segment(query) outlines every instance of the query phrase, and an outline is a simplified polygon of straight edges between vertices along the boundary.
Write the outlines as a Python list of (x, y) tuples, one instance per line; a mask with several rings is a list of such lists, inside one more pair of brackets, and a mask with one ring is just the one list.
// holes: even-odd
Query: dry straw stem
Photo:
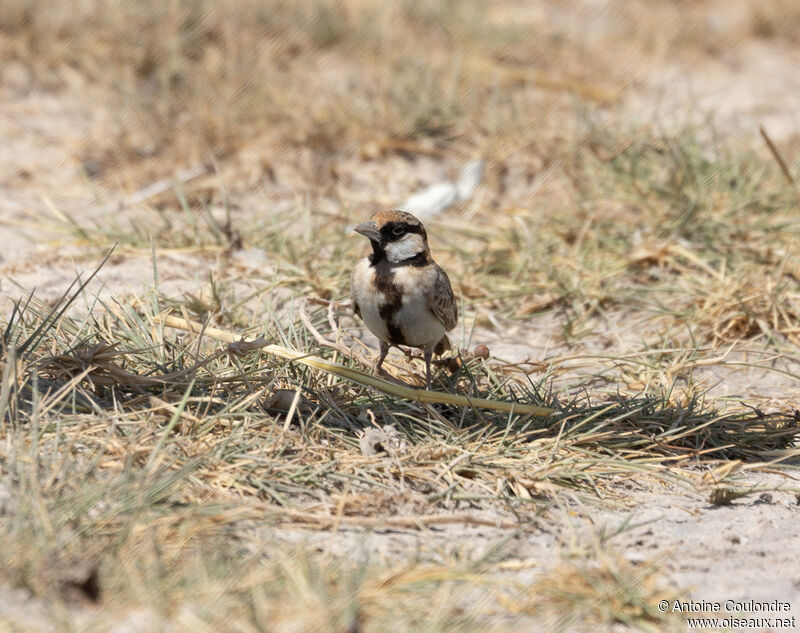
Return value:
[[(263, 353), (281, 358), (296, 361), (311, 367), (398, 397), (422, 403), (436, 403), (511, 412), (523, 415), (548, 416), (555, 413), (555, 409), (518, 403), (475, 398), (459, 394), (444, 393), (406, 387), (385, 381), (360, 371), (327, 361), (317, 356), (303, 353), (281, 346), (271, 344), (260, 347)], [(206, 335), (220, 341), (250, 345), (254, 343), (245, 341), (234, 333), (211, 327), (205, 327), (200, 323), (164, 314), (161, 321), (165, 326)]]
[[(417, 528), (421, 526), (442, 525), (454, 523), (485, 526), (506, 529), (519, 529), (519, 523), (499, 518), (481, 518), (472, 514), (465, 513), (447, 514), (422, 514), (410, 516), (378, 516), (374, 517), (360, 516), (344, 516), (319, 514), (270, 504), (265, 509), (294, 524), (313, 524), (319, 529), (335, 529), (338, 525), (354, 527), (377, 528)], [(258, 513), (263, 512), (260, 507)]]

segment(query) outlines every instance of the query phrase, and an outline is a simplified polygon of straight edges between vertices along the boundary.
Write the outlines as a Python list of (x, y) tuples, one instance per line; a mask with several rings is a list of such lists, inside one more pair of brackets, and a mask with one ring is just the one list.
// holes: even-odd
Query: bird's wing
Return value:
[(457, 324), (458, 314), (456, 300), (448, 277), (445, 271), (434, 263), (436, 273), (436, 277), (427, 295), (428, 305), (432, 312), (442, 323), (447, 331), (452, 330)]

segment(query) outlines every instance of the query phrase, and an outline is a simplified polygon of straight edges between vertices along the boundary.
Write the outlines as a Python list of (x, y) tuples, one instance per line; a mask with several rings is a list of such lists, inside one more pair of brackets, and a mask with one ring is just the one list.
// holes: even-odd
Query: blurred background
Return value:
[[(476, 154), (488, 160), (493, 180), (541, 174), (560, 157), (586, 141), (587, 128), (595, 126), (626, 136), (649, 124), (679, 130), (692, 123), (718, 135), (756, 143), (759, 123), (778, 141), (797, 139), (800, 105), (797, 66), (800, 43), (800, 6), (791, 0), (598, 0), (528, 1), (381, 0), (241, 0), (224, 3), (201, 0), (77, 0), (68, 4), (43, 0), (6, 0), (0, 8), (0, 51), (3, 114), (2, 185), (6, 194), (5, 215), (23, 184), (48, 186), (49, 194), (66, 203), (81, 187), (81, 175), (103, 190), (125, 190), (209, 160), (242, 162), (234, 176), (237, 183), (259, 184), (283, 171), (296, 172), (300, 181), (282, 184), (325, 196), (339, 171), (350, 176), (349, 193), (379, 201), (406, 194), (408, 174), (394, 168), (375, 174), (385, 157), (432, 158), (445, 165)], [(409, 177), (414, 181), (432, 177), (430, 164)]]

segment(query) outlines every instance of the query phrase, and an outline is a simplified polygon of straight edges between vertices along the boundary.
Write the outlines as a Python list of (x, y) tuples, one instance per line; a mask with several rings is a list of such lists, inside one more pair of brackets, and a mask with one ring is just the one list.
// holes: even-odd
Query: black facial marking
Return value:
[(424, 239), (428, 239), (424, 227), (420, 224), (413, 224), (403, 221), (393, 221), (385, 223), (381, 229), (381, 245), (384, 246), (390, 242), (398, 239), (409, 233), (416, 233), (421, 235)]
[(386, 254), (382, 246), (377, 242), (370, 240), (373, 252), (369, 257), (370, 262), (373, 266), (377, 265), (380, 261), (386, 261)]
[[(377, 267), (381, 262), (385, 262), (391, 268), (406, 266), (421, 267), (431, 263), (431, 257), (429, 251), (421, 252), (407, 259), (400, 262), (388, 262), (383, 245), (373, 241), (370, 241), (373, 251), (369, 258), (370, 262), (373, 267)], [(422, 233), (424, 236), (424, 229)]]
[(412, 257), (397, 263), (391, 265), (394, 267), (407, 266), (418, 267), (422, 267), (427, 265), (431, 262), (431, 258), (429, 252), (420, 252)]

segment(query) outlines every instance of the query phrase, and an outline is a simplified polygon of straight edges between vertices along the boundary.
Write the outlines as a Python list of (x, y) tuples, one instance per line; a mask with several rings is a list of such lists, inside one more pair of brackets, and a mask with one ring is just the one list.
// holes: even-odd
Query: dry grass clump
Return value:
[(696, 320), (699, 328), (705, 331), (705, 335), (713, 346), (752, 338), (761, 335), (789, 342), (794, 346), (800, 346), (798, 323), (800, 319), (800, 293), (794, 291), (792, 284), (782, 281), (778, 283), (757, 273), (744, 278), (718, 277), (705, 283), (703, 288), (696, 290)]
[(553, 623), (553, 630), (567, 631), (591, 621), (596, 626), (608, 627), (613, 624), (620, 623), (642, 631), (683, 631), (685, 626), (682, 618), (660, 611), (657, 606), (659, 601), (666, 599), (675, 600), (678, 596), (666, 590), (662, 584), (657, 561), (633, 564), (618, 553), (600, 551), (594, 560), (578, 560), (564, 563), (538, 580), (530, 590), (535, 597), (533, 604), (534, 609), (546, 612)]
[[(9, 2), (0, 15), (1, 56), (29, 67), (34, 76), (52, 84), (75, 84), (96, 90), (111, 119), (111, 143), (106, 143), (106, 155), (87, 156), (102, 168), (155, 157), (196, 161), (210, 154), (225, 156), (257, 141), (278, 147), (300, 144), (325, 152), (352, 146), (380, 148), (413, 139), (453, 139), (468, 132), (470, 137), (489, 126), (513, 125), (520, 118), (486, 88), (486, 80), (508, 43), (521, 42), (523, 32), (510, 26), (488, 22), (485, 8), (454, 3), (432, 4), (411, 2), (389, 3), (359, 0), (342, 5), (331, 2), (244, 1), (232, 6), (212, 2), (124, 3), (108, 1), (58, 7), (46, 2)], [(421, 46), (428, 52), (424, 61), (416, 54)], [(516, 79), (502, 83), (513, 88)], [(359, 75), (349, 71), (357, 63)]]
[[(215, 496), (226, 491), (263, 500), (278, 514), (296, 507), (306, 514), (287, 514), (287, 518), (330, 524), (314, 505), (302, 507), (315, 499), (342, 517), (389, 513), (434, 516), (439, 509), (457, 509), (460, 502), (478, 498), (520, 514), (528, 501), (547, 498), (560, 487), (590, 493), (615, 473), (648, 471), (654, 477), (666, 476), (653, 464), (713, 457), (752, 459), (790, 446), (796, 435), (796, 420), (784, 415), (733, 411), (721, 414), (697, 400), (675, 407), (667, 397), (617, 398), (600, 403), (574, 394), (571, 402), (563, 402), (539, 384), (494, 373), (491, 364), (477, 357), (466, 361), (452, 377), (439, 373), (442, 388), (471, 397), (552, 406), (560, 412), (554, 420), (483, 408), (401, 401), (386, 393), (364, 391), (357, 373), (341, 371), (334, 375), (258, 352), (263, 345), (238, 344), (219, 349), (202, 332), (177, 338), (164, 328), (157, 301), (143, 302), (139, 311), (120, 304), (98, 317), (66, 317), (67, 299), (56, 313), (32, 301), (7, 324), (4, 340), (3, 427), (9, 433), (32, 422), (59, 435), (72, 428), (84, 442), (93, 436), (122, 453), (107, 464), (115, 473), (127, 463), (150, 470), (166, 458), (184, 460), (211, 453), (216, 456), (213, 467), (197, 475)], [(346, 364), (354, 362), (342, 346), (320, 348), (306, 325), (277, 315), (260, 333), (267, 339)], [(406, 441), (406, 448), (389, 459), (353, 456), (358, 431), (374, 426), (392, 425)], [(312, 313), (314, 333), (327, 332), (326, 310)], [(346, 483), (349, 492), (336, 503), (327, 497)]]
[[(556, 629), (568, 621), (618, 621), (641, 627), (670, 624), (651, 609), (656, 590), (653, 569), (620, 564), (604, 554), (565, 575), (555, 571), (529, 592), (503, 570), (528, 568), (525, 561), (506, 560), (500, 546), (482, 555), (375, 559), (363, 550), (333, 555), (304, 544), (289, 547), (284, 540), (291, 525), (335, 532), (357, 528), (421, 529), (454, 525), (529, 529), (545, 519), (552, 503), (623, 500), (614, 490), (619, 481), (649, 479), (692, 487), (692, 477), (670, 465), (716, 456), (758, 456), (759, 451), (789, 445), (797, 430), (787, 421), (756, 414), (715, 416), (710, 410), (678, 410), (662, 403), (618, 401), (592, 406), (579, 400), (562, 406), (557, 420), (401, 402), (293, 364), (261, 357), (255, 349), (217, 348), (203, 335), (176, 337), (162, 327), (153, 300), (140, 303), (150, 311), (121, 304), (100, 314), (53, 312), (33, 300), (5, 326), (2, 383), (2, 482), (8, 494), (0, 513), (0, 528), (5, 544), (0, 562), (4, 578), (59, 609), (60, 617), (88, 629), (130, 619), (156, 631), (167, 620), (180, 630), (238, 630), (270, 624), (270, 629), (291, 631), (390, 630), (501, 630), (510, 612), (516, 621), (551, 622)], [(491, 366), (470, 362), (449, 388), (548, 399), (542, 388), (492, 377)], [(372, 457), (358, 454), (357, 434), (375, 423), (393, 425), (403, 442), (394, 449)], [(295, 322), (275, 319), (260, 333), (317, 354), (332, 355)], [(287, 388), (300, 395), (288, 409), (272, 396)], [(326, 311), (311, 312), (314, 328), (325, 333)], [(498, 600), (507, 614), (497, 620)]]
[(748, 338), (762, 331), (756, 322), (770, 323), (770, 328), (791, 335), (797, 300), (793, 289), (797, 263), (792, 246), (798, 237), (789, 220), (796, 201), (796, 193), (786, 181), (781, 165), (750, 152), (740, 153), (714, 140), (703, 140), (698, 131), (665, 137), (644, 129), (626, 142), (603, 138), (603, 133), (594, 133), (588, 144), (592, 150), (579, 155), (572, 167), (580, 205), (594, 209), (577, 235), (566, 233), (565, 240), (576, 241), (571, 267), (579, 257), (580, 272), (572, 274), (572, 287), (585, 304), (610, 305), (650, 304), (655, 314), (671, 313), (690, 326), (698, 339), (716, 343), (736, 337)]
[[(190, 165), (214, 155), (222, 159), (253, 147), (284, 151), (287, 146), (312, 148), (323, 154), (346, 150), (374, 157), (396, 152), (439, 152), (446, 143), (468, 151), (476, 147), (497, 160), (519, 147), (535, 148), (552, 136), (572, 135), (574, 98), (589, 106), (615, 104), (623, 93), (630, 69), (619, 59), (657, 59), (700, 48), (724, 50), (743, 28), (767, 36), (791, 37), (795, 11), (791, 2), (771, 0), (750, 11), (739, 2), (719, 25), (717, 2), (685, 2), (677, 13), (672, 2), (629, 2), (612, 11), (578, 2), (545, 4), (538, 8), (474, 3), (350, 0), (346, 3), (243, 0), (232, 6), (203, 0), (192, 2), (76, 2), (67, 7), (42, 0), (8, 0), (0, 10), (0, 60), (14, 63), (33, 84), (90, 93), (98, 108), (96, 128), (81, 151), (88, 173), (105, 174), (132, 163), (148, 163), (150, 173), (163, 173), (165, 165)], [(584, 28), (569, 17), (577, 10), (594, 15), (592, 30)]]
[[(13, 493), (0, 518), (0, 533), (7, 545), (0, 554), (0, 568), (4, 581), (26, 589), (35, 598), (17, 597), (35, 613), (28, 619), (13, 611), (9, 622), (33, 631), (63, 622), (87, 631), (127, 625), (134, 630), (231, 631), (264, 628), (279, 631), (446, 631), (505, 630), (509, 615), (497, 619), (497, 596), (513, 607), (514, 621), (536, 623), (543, 603), (558, 587), (549, 583), (549, 590), (531, 592), (526, 585), (502, 575), (503, 570), (527, 569), (528, 563), (504, 557), (502, 543), (475, 554), (455, 548), (451, 554), (434, 550), (396, 559), (371, 552), (368, 546), (337, 546), (337, 537), (309, 543), (310, 532), (292, 545), (292, 533), (275, 529), (272, 514), (243, 490), (235, 496), (215, 494), (207, 476), (215, 469), (224, 478), (226, 455), (235, 454), (236, 433), (194, 458), (167, 450), (143, 467), (137, 463), (139, 449), (120, 455), (121, 444), (142, 439), (141, 419), (125, 415), (110, 429), (74, 429), (67, 417), (52, 430), (34, 425), (42, 440), (29, 446), (19, 431), (3, 453), (3, 484), (13, 483)], [(597, 604), (596, 599), (609, 596), (611, 589), (601, 588), (591, 604), (623, 621), (639, 619), (651, 596), (643, 593), (627, 595), (623, 609), (614, 601)], [(298, 433), (287, 433), (282, 438), (286, 472), (304, 473), (298, 459), (307, 441), (296, 442)], [(639, 569), (618, 568), (612, 580), (635, 590), (641, 581)], [(346, 517), (339, 513), (333, 531), (346, 529)], [(34, 607), (41, 599), (48, 609), (37, 617)], [(254, 466), (259, 458), (254, 454), (248, 461)], [(355, 490), (357, 478), (348, 480)], [(582, 597), (591, 598), (586, 587)]]
[[(103, 626), (108, 617), (174, 621), (180, 630), (204, 626), (231, 631), (269, 621), (276, 630), (417, 630), (423, 621), (434, 630), (484, 630), (493, 600), (484, 583), (495, 562), (377, 561), (360, 566), (263, 541), (264, 530), (285, 523), (331, 530), (386, 526), (405, 529), (454, 523), (517, 528), (537, 519), (558, 489), (589, 496), (609, 477), (624, 476), (627, 460), (606, 455), (595, 412), (583, 417), (578, 411), (551, 425), (523, 416), (399, 402), (291, 364), (269, 360), (248, 349), (211, 351), (202, 336), (172, 337), (159, 326), (152, 300), (149, 313), (120, 304), (99, 314), (64, 314), (82, 287), (53, 311), (31, 299), (4, 324), (1, 411), (4, 442), (2, 476), (6, 498), (0, 528), (8, 545), (0, 559), (4, 579), (61, 608), (61, 618), (82, 622), (85, 630)], [(387, 455), (359, 456), (355, 431), (369, 427), (372, 420), (398, 428), (405, 445)], [(472, 364), (450, 387), (539, 398), (536, 387), (501, 380), (492, 385), (485, 368)], [(296, 324), (275, 320), (263, 334), (313, 349), (311, 337)], [(289, 411), (270, 396), (288, 387), (301, 396)], [(669, 474), (643, 459), (634, 471), (660, 478)], [(486, 512), (493, 505), (503, 510), (501, 516)], [(318, 329), (325, 314), (312, 314)]]
[[(264, 520), (262, 511), (243, 500), (215, 502), (206, 495), (201, 503), (190, 494), (210, 458), (205, 455), (181, 465), (169, 457), (150, 470), (138, 468), (131, 461), (116, 466), (112, 448), (63, 436), (64, 447), (46, 441), (40, 446), (51, 451), (49, 459), (25, 446), (13, 444), (11, 452), (3, 455), (14, 489), (12, 514), (4, 516), (0, 529), (7, 547), (0, 556), (2, 580), (24, 588), (38, 600), (46, 600), (48, 611), (37, 618), (6, 620), (31, 630), (65, 621), (86, 631), (126, 625), (135, 630), (238, 631), (261, 626), (278, 631), (340, 631), (349, 629), (404, 631), (416, 630), (424, 622), (435, 630), (479, 630), (474, 620), (482, 614), (480, 602), (467, 609), (465, 582), (472, 569), (451, 560), (437, 564), (423, 559), (391, 562), (370, 559), (368, 552), (354, 548), (353, 559), (318, 556), (311, 545), (285, 543)], [(17, 596), (21, 607), (32, 600)]]
[(800, 34), (800, 7), (790, 0), (772, 0), (770, 1), (753, 5), (751, 12), (751, 27), (754, 34), (760, 37), (769, 39), (776, 38), (784, 38), (796, 43)]

